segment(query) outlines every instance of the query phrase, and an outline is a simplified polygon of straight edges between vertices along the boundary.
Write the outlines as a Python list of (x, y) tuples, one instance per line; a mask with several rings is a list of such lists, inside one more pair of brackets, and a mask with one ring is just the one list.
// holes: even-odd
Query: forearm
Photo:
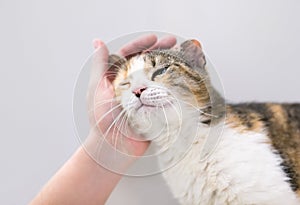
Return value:
[(67, 163), (59, 170), (56, 174), (46, 185), (42, 190), (30, 204), (33, 205), (51, 205), (62, 204), (66, 205), (70, 204), (71, 205), (93, 204), (97, 205), (104, 204), (108, 198), (110, 194), (121, 178), (121, 176), (111, 172), (98, 165), (92, 158), (90, 158), (81, 146)]
[[(95, 204), (100, 205), (105, 203), (114, 188), (122, 177), (105, 169), (96, 163), (85, 151), (81, 146), (67, 163), (57, 172), (30, 204), (35, 205), (83, 205), (87, 204), (91, 205)], [(97, 87), (103, 71), (106, 71), (109, 53), (107, 48), (102, 41), (96, 40), (93, 45), (97, 51), (93, 56), (92, 71), (89, 90), (88, 95), (89, 97), (88, 102), (94, 103), (96, 91), (101, 91), (100, 98), (97, 102), (106, 101), (114, 97), (113, 89), (106, 87), (100, 89), (96, 89), (95, 84)], [(119, 53), (123, 57), (141, 52), (144, 50), (160, 48), (170, 48), (176, 44), (176, 38), (170, 36), (158, 41), (156, 36), (151, 34), (142, 37), (128, 44), (121, 49)], [(124, 138), (124, 147), (121, 147), (132, 157), (125, 157), (116, 163), (117, 170), (121, 173), (125, 173), (127, 168), (140, 156), (145, 152), (148, 147), (150, 142), (135, 141), (129, 138)], [(97, 157), (99, 146), (99, 135), (91, 132), (85, 143), (85, 147), (93, 157)], [(105, 152), (101, 159), (105, 159), (110, 160), (110, 153)], [(110, 109), (103, 108), (104, 114)], [(91, 124), (93, 128), (96, 121)], [(101, 122), (102, 128), (106, 127)], [(109, 121), (109, 115), (105, 118)], [(93, 121), (95, 116), (92, 116)]]

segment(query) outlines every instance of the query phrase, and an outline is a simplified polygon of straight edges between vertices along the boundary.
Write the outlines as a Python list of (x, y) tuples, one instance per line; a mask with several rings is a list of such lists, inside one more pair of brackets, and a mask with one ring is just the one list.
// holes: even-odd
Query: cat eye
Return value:
[(126, 81), (119, 83), (119, 87), (123, 89), (129, 88), (130, 84), (130, 82)]
[(170, 65), (168, 65), (155, 71), (152, 75), (151, 80), (153, 81), (156, 76), (164, 74), (166, 72)]

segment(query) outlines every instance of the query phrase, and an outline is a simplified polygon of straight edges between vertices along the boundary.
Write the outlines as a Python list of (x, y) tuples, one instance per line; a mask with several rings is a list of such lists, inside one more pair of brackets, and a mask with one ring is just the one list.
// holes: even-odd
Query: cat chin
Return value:
[(158, 111), (158, 108), (156, 106), (148, 105), (143, 104), (136, 108), (136, 112), (139, 114), (146, 113), (151, 112), (149, 113), (156, 112)]
[[(167, 132), (169, 132), (176, 129), (180, 127), (180, 123), (181, 119), (177, 118), (179, 117), (173, 115), (175, 114), (167, 110), (163, 111), (160, 109), (154, 108), (150, 108), (156, 111), (150, 112), (137, 112), (133, 115), (131, 117), (129, 121), (130, 125), (134, 129), (137, 134), (139, 134), (143, 135), (144, 139), (149, 140), (153, 140), (162, 136)], [(166, 118), (168, 119), (168, 123), (166, 123)]]
[[(131, 123), (131, 127), (134, 127), (136, 133), (139, 134), (143, 135), (143, 138), (147, 140), (153, 140), (161, 136), (166, 132), (167, 126), (159, 121), (160, 120), (154, 119), (156, 120), (146, 121), (141, 120), (138, 122), (133, 122)], [(169, 125), (169, 129), (171, 129), (171, 125)]]

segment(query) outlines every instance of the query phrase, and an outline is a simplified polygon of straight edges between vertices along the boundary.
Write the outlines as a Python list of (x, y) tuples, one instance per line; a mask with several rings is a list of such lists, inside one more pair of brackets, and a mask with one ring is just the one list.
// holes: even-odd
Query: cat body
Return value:
[[(163, 168), (173, 163), (173, 166), (162, 173), (174, 196), (181, 204), (236, 205), (265, 205), (300, 204), (299, 196), (300, 188), (300, 104), (265, 104), (261, 103), (237, 104), (224, 104), (224, 100), (211, 85), (206, 67), (206, 61), (200, 43), (194, 40), (182, 43), (180, 50), (170, 50), (154, 51), (135, 56), (129, 59), (111, 56), (110, 60), (115, 67), (110, 68), (118, 73), (113, 82), (116, 95), (127, 115), (130, 126), (162, 150), (159, 156), (159, 163)], [(201, 154), (206, 139), (212, 129), (223, 123), (225, 125), (215, 148), (209, 156), (203, 158)], [(180, 143), (175, 144), (179, 137)]]
[[(247, 124), (240, 125), (240, 121), (233, 122), (229, 119), (239, 117), (233, 113), (228, 113), (230, 116), (226, 123), (221, 137), (217, 146), (211, 155), (206, 160), (201, 160), (199, 152), (205, 140), (205, 132), (204, 130), (203, 137), (199, 136), (199, 140), (194, 143), (191, 149), (183, 159), (174, 167), (162, 173), (165, 178), (174, 195), (183, 204), (211, 204), (215, 205), (230, 204), (230, 205), (237, 204), (256, 204), (263, 205), (300, 204), (296, 192), (298, 189), (299, 183), (294, 175), (294, 171), (289, 173), (288, 170), (294, 170), (290, 167), (286, 166), (281, 156), (272, 144), (267, 129), (262, 127), (261, 131), (250, 130)], [(176, 156), (177, 150), (168, 150), (159, 157), (159, 160), (162, 164), (172, 156)], [(228, 109), (232, 109), (228, 104)], [(276, 107), (281, 105), (272, 105)], [(240, 105), (234, 105), (235, 107)]]

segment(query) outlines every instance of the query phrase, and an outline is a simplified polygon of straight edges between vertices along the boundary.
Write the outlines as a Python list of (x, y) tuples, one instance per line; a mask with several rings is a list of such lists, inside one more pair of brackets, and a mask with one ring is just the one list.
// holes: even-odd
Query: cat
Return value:
[[(112, 80), (116, 97), (128, 116), (128, 124), (162, 150), (158, 158), (161, 166), (174, 161), (179, 163), (162, 173), (174, 196), (181, 204), (188, 205), (200, 204), (205, 205), (281, 205), (285, 204), (292, 205), (300, 204), (300, 104), (258, 103), (224, 104), (225, 100), (212, 86), (207, 69), (205, 56), (201, 44), (196, 40), (187, 40), (180, 45), (179, 49), (156, 50), (139, 54), (127, 59), (114, 55), (110, 55), (111, 72), (118, 72)], [(202, 161), (200, 154), (210, 127), (224, 122), (224, 128), (217, 145), (211, 154)], [(178, 138), (184, 139), (194, 134), (197, 135), (185, 157), (179, 160), (182, 155), (179, 150), (181, 145), (171, 146)], [(211, 99), (213, 95), (215, 100), (212, 105)], [(199, 132), (195, 132), (195, 127), (199, 127)], [(212, 113), (213, 105), (216, 111)], [(180, 109), (181, 114), (177, 115)]]

